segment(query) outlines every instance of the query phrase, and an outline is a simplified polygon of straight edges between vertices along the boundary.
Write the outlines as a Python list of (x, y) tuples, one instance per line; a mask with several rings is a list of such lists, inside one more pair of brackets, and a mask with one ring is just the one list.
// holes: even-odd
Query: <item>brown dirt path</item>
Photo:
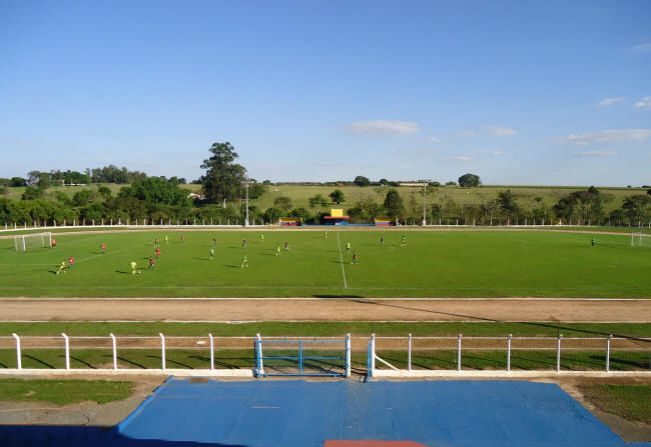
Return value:
[(266, 299), (157, 299), (88, 299), (6, 298), (0, 300), (0, 321), (224, 321), (553, 321), (576, 322), (651, 322), (651, 300), (602, 299), (541, 299), (537, 298), (517, 299), (381, 299), (335, 298), (322, 299), (312, 298)]

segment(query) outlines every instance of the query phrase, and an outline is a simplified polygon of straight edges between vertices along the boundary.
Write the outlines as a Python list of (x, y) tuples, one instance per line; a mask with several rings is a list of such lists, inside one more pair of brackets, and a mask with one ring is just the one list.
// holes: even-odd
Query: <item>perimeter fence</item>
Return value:
[(300, 337), (257, 336), (225, 337), (208, 334), (193, 336), (135, 336), (110, 334), (106, 336), (37, 336), (14, 334), (0, 337), (0, 371), (19, 374), (23, 371), (58, 370), (82, 372), (105, 371), (194, 371), (198, 373), (232, 375), (243, 374), (259, 376), (336, 376), (365, 375), (372, 377), (387, 375), (420, 375), (474, 371), (531, 372), (610, 372), (651, 373), (651, 338), (613, 336), (593, 337), (520, 337), (510, 335), (499, 337), (463, 336), (420, 336), (388, 337), (384, 336)]

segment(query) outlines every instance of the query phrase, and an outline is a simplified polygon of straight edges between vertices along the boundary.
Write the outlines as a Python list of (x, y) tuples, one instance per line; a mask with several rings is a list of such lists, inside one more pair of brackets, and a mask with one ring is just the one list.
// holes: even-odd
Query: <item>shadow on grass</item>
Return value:
[[(384, 302), (376, 301), (372, 299), (366, 299), (362, 296), (342, 296), (338, 298), (350, 298), (355, 302), (360, 304), (380, 306), (426, 313), (436, 315), (442, 315), (449, 316), (471, 320), (498, 323), (503, 321), (494, 319), (471, 315), (437, 311), (410, 306)], [(651, 345), (651, 340), (646, 339), (642, 339), (638, 337), (621, 334), (611, 334), (606, 332), (574, 328), (551, 323), (529, 322), (517, 322), (518, 324), (555, 329), (559, 331), (563, 330), (573, 332), (605, 336), (613, 335), (615, 337), (638, 341), (647, 344)], [(318, 295), (314, 295), (314, 297), (323, 297)]]
[(56, 369), (53, 365), (33, 356), (28, 354), (23, 353), (22, 356), (24, 358), (29, 359), (44, 366), (49, 369)]

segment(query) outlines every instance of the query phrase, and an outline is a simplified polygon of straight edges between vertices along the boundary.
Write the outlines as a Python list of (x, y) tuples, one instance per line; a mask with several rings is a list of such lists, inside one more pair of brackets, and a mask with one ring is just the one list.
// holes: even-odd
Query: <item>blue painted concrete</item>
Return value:
[[(36, 442), (30, 445), (166, 446), (178, 447), (207, 445), (261, 447), (322, 447), (325, 440), (393, 440), (414, 441), (430, 447), (538, 447), (589, 447), (619, 447), (628, 445), (556, 385), (513, 381), (442, 381), (357, 383), (352, 381), (320, 382), (292, 381), (264, 381), (192, 383), (172, 378), (115, 429), (109, 432), (84, 431), (87, 443), (77, 442), (77, 435), (69, 433), (50, 434), (50, 442), (66, 435), (66, 443), (58, 444)], [(24, 445), (18, 429), (12, 433), (0, 427), (0, 445)]]

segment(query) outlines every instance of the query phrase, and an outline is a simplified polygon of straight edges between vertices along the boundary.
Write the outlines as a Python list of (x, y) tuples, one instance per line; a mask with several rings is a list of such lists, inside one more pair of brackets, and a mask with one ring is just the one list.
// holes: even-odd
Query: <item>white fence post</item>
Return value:
[(511, 372), (511, 350), (512, 334), (509, 334), (507, 338), (507, 372)]
[(350, 377), (351, 375), (351, 334), (347, 332), (345, 340), (345, 377)]
[(210, 350), (210, 371), (214, 370), (214, 339), (213, 335), (209, 333), (208, 336), (209, 336)]
[(21, 342), (20, 338), (16, 333), (12, 333), (12, 336), (15, 338), (16, 342), (16, 348), (17, 364), (17, 368), (18, 370), (22, 370), (22, 361), (21, 346)]
[(113, 369), (116, 370), (118, 369), (117, 358), (117, 342), (116, 338), (114, 334), (110, 333), (110, 336), (112, 340), (112, 349), (113, 365)]
[(611, 347), (611, 343), (613, 338), (612, 334), (608, 336), (607, 340), (606, 359), (606, 363), (605, 368), (606, 372), (610, 372), (610, 363)]
[(556, 371), (560, 373), (561, 365), (561, 346), (562, 334), (559, 334), (557, 339), (556, 356)]
[(158, 333), (161, 340), (161, 364), (162, 370), (166, 370), (166, 350), (165, 337), (162, 333)]
[(457, 340), (457, 371), (461, 373), (462, 367), (462, 334), (459, 334)]
[(256, 334), (256, 355), (258, 359), (258, 362), (257, 369), (258, 367), (257, 376), (264, 375), (264, 367), (263, 358), (262, 343), (261, 336), (258, 332), (258, 334)]
[(70, 369), (70, 354), (69, 341), (69, 337), (64, 333), (61, 334), (64, 339), (65, 353), (65, 369), (68, 370)]
[(371, 355), (370, 364), (371, 374), (372, 378), (375, 374), (376, 364), (376, 338), (375, 333), (371, 334)]
[(408, 335), (408, 362), (407, 366), (409, 371), (411, 372), (412, 368), (412, 348), (413, 338), (411, 333), (409, 334)]

